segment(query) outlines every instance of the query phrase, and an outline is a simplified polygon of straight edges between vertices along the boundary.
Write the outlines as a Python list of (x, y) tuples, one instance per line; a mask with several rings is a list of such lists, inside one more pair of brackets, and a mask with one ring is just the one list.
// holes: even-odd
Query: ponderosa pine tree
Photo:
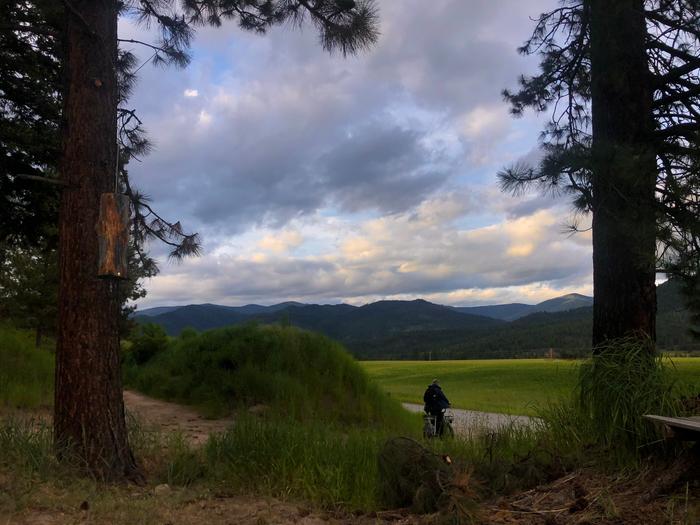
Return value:
[(521, 77), (519, 92), (503, 92), (516, 116), (531, 108), (539, 112), (551, 111), (552, 117), (543, 134), (544, 157), (538, 166), (515, 166), (498, 174), (505, 191), (520, 191), (534, 185), (544, 191), (571, 193), (576, 209), (592, 213), (594, 276), (594, 347), (609, 340), (637, 333), (654, 338), (656, 304), (654, 283), (657, 270), (673, 271), (689, 280), (696, 277), (700, 233), (699, 208), (700, 182), (697, 169), (698, 141), (700, 126), (700, 68), (697, 0), (622, 0), (614, 2), (599, 0), (565, 0), (559, 8), (540, 16), (532, 36), (521, 49), (524, 54), (541, 53), (540, 73), (533, 77)]
[[(64, 21), (64, 6), (59, 2), (40, 0), (30, 2), (5, 0), (0, 11), (0, 266), (3, 270), (0, 280), (0, 316), (8, 317), (20, 325), (35, 329), (39, 342), (44, 334), (55, 335), (57, 273), (57, 226), (59, 197), (62, 186), (58, 178), (57, 164), (60, 148), (60, 131), (63, 85), (62, 81)], [(134, 227), (138, 234), (133, 236), (129, 260), (129, 280), (119, 285), (122, 308), (121, 323), (123, 332), (128, 326), (128, 315), (131, 310), (126, 301), (144, 295), (138, 279), (153, 275), (158, 269), (142, 248), (146, 239), (164, 237), (174, 248), (181, 240), (190, 241), (194, 236), (169, 235), (172, 224), (160, 217), (160, 224), (151, 226), (151, 221), (135, 221)], [(126, 108), (134, 63), (133, 56), (121, 50), (118, 61), (120, 96), (120, 144), (123, 161), (144, 152), (146, 145), (136, 114)], [(129, 191), (136, 217), (143, 217), (144, 198), (136, 191)], [(121, 169), (121, 185), (130, 187), (126, 171)]]
[(39, 348), (45, 335), (55, 336), (57, 312), (57, 282), (55, 240), (52, 236), (46, 243), (38, 245), (16, 246), (0, 246), (5, 256), (0, 261), (0, 318), (12, 320), (16, 325), (33, 330), (35, 334), (35, 345)]
[(655, 285), (656, 209), (655, 204), (656, 170), (653, 142), (654, 123), (652, 110), (653, 92), (647, 64), (646, 45), (647, 33), (642, 0), (621, 0), (613, 2), (590, 0), (591, 112), (592, 118), (591, 171), (594, 297), (593, 338), (594, 347), (613, 339), (637, 333), (656, 339), (656, 292)]
[[(300, 24), (307, 18), (319, 28), (322, 44), (327, 49), (351, 54), (372, 44), (376, 38), (375, 11), (370, 1), (334, 0), (182, 0), (131, 0), (123, 3), (112, 0), (72, 0), (66, 3), (66, 36), (63, 145), (60, 165), (61, 179), (64, 183), (59, 216), (59, 330), (58, 334), (54, 434), (59, 454), (82, 458), (92, 473), (106, 479), (138, 477), (139, 471), (128, 444), (122, 397), (118, 340), (118, 301), (114, 284), (97, 278), (97, 223), (100, 194), (115, 191), (115, 166), (117, 162), (117, 107), (119, 92), (117, 75), (118, 47), (117, 20), (120, 13), (157, 25), (163, 38), (157, 43), (142, 43), (154, 50), (153, 62), (164, 61), (184, 65), (188, 61), (187, 50), (194, 26), (204, 24), (219, 25), (223, 19), (236, 19), (244, 29), (263, 32), (272, 25), (291, 20)], [(181, 257), (197, 245), (193, 239), (191, 244), (175, 246), (172, 255)], [(166, 229), (165, 234), (178, 234), (179, 225), (174, 225), (174, 231)]]
[(2, 2), (0, 10), (0, 262), (4, 257), (5, 249), (33, 250), (40, 245), (42, 250), (54, 248), (45, 233), (55, 228), (58, 205), (58, 186), (38, 179), (57, 179), (55, 162), (60, 150), (60, 142), (58, 133), (61, 105), (60, 91), (61, 81), (61, 40), (55, 36), (60, 30), (62, 9), (56, 8), (55, 3), (42, 0), (30, 4), (26, 2)]

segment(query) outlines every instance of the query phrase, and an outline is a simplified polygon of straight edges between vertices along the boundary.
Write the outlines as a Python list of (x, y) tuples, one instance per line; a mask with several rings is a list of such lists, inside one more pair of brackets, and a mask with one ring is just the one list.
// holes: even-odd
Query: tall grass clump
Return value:
[(581, 409), (591, 423), (591, 428), (598, 443), (606, 448), (620, 447), (633, 452), (659, 440), (660, 435), (654, 426), (641, 416), (648, 414), (674, 416), (678, 414), (680, 407), (674, 381), (670, 378), (664, 358), (655, 351), (653, 340), (629, 337), (612, 341), (598, 349), (589, 362), (583, 364), (580, 371), (579, 386), (579, 398)]
[(317, 421), (388, 426), (396, 427), (405, 424), (407, 418), (397, 401), (392, 399), (370, 380), (365, 372), (341, 346), (322, 335), (287, 326), (267, 326), (251, 324), (226, 328), (197, 334), (191, 333), (168, 342), (167, 348), (155, 352), (147, 362), (140, 364), (126, 356), (125, 383), (153, 396), (199, 406), (213, 417), (255, 405), (264, 405), (272, 412), (301, 421)]
[(580, 365), (577, 384), (572, 397), (568, 400), (543, 410), (542, 418), (545, 431), (562, 446), (577, 449), (583, 458), (585, 451), (596, 451), (616, 465), (633, 464), (646, 455), (659, 451), (664, 444), (660, 431), (654, 424), (642, 417), (646, 414), (675, 416), (680, 414), (683, 389), (671, 371), (668, 360), (654, 350), (654, 344), (649, 338), (627, 337), (611, 341), (597, 348), (592, 357)]
[(51, 405), (53, 399), (54, 359), (52, 343), (48, 342), (37, 348), (34, 341), (34, 336), (30, 331), (17, 329), (0, 323), (0, 407), (30, 409)]
[(57, 469), (58, 465), (53, 452), (53, 443), (51, 426), (42, 420), (10, 417), (0, 421), (0, 470), (5, 470), (15, 476), (31, 477), (36, 476), (45, 477), (50, 475)]
[(340, 507), (350, 510), (375, 510), (379, 506), (377, 490), (378, 471), (377, 456), (389, 434), (379, 429), (356, 428), (350, 429), (318, 421), (301, 424), (291, 420), (268, 420), (249, 416), (241, 418), (226, 433), (210, 438), (204, 450), (209, 477), (232, 489), (278, 497), (299, 499), (326, 507)]

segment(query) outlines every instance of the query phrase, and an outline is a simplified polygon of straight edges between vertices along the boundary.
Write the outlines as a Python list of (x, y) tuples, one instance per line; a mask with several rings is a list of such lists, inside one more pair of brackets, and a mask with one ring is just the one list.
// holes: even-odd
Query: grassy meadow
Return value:
[[(377, 383), (394, 398), (402, 402), (422, 403), (423, 392), (432, 379), (437, 378), (454, 407), (473, 410), (513, 414), (535, 415), (548, 404), (565, 399), (575, 385), (580, 361), (552, 359), (535, 359), (523, 360), (504, 360), (424, 361), (362, 361), (362, 366)], [(696, 391), (700, 390), (700, 358), (673, 358), (671, 372), (682, 383), (694, 385)]]
[[(22, 417), (22, 411), (48, 405), (51, 401), (53, 358), (50, 346), (36, 350), (30, 333), (0, 325), (0, 363), (12, 365), (0, 367), (0, 417), (4, 406), (11, 409), (0, 421), (0, 515), (20, 518), (38, 512), (68, 516), (71, 522), (83, 522), (82, 500), (89, 501), (92, 522), (116, 524), (178, 522), (184, 513), (192, 514), (190, 523), (218, 520), (225, 504), (237, 505), (235, 498), (247, 495), (256, 502), (268, 497), (342, 513), (377, 511), (391, 505), (380, 488), (396, 484), (382, 472), (378, 459), (389, 439), (400, 435), (440, 456), (448, 453), (465, 477), (473, 476), (479, 491), (463, 495), (469, 505), (555, 480), (595, 456), (604, 464), (616, 456), (600, 437), (612, 427), (612, 443), (629, 427), (620, 425), (617, 407), (630, 405), (623, 414), (634, 414), (632, 425), (664, 394), (665, 383), (644, 385), (645, 399), (634, 388), (617, 392), (622, 402), (611, 403), (613, 416), (603, 429), (593, 428), (590, 415), (580, 410), (570, 397), (578, 375), (578, 362), (555, 360), (514, 360), (357, 363), (340, 345), (320, 335), (289, 327), (249, 325), (202, 333), (186, 332), (176, 339), (149, 328), (123, 348), (126, 384), (150, 395), (195, 406), (213, 416), (236, 412), (236, 424), (197, 447), (180, 434), (129, 416), (130, 442), (147, 478), (146, 487), (110, 487), (80, 475), (79, 464), (57, 461), (53, 452), (50, 422)], [(533, 428), (506, 427), (496, 432), (471, 432), (452, 440), (421, 441), (420, 417), (402, 412), (397, 401), (421, 402), (423, 390), (437, 376), (456, 407), (543, 416)], [(674, 378), (700, 386), (700, 359), (677, 359), (670, 371)], [(633, 443), (634, 457), (616, 452), (626, 467), (637, 461), (637, 443)], [(248, 406), (263, 403), (271, 409), (262, 415), (248, 414)], [(538, 413), (550, 400), (563, 402)], [(656, 434), (643, 443), (658, 443)]]

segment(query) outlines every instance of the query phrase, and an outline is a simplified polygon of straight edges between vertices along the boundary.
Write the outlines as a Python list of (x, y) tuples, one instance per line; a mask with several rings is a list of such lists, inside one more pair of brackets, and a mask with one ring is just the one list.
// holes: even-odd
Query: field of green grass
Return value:
[[(422, 394), (433, 378), (438, 378), (444, 391), (454, 407), (473, 410), (514, 414), (536, 415), (540, 407), (546, 406), (549, 402), (563, 399), (573, 388), (576, 380), (579, 361), (541, 359), (521, 360), (505, 360), (425, 361), (367, 361), (361, 363), (372, 379), (398, 401), (422, 404)], [(682, 382), (694, 385), (696, 391), (700, 391), (700, 358), (673, 358), (671, 372)]]
[[(84, 520), (80, 502), (89, 499), (94, 522), (122, 524), (170, 522), (188, 509), (197, 509), (197, 523), (207, 520), (199, 512), (220, 505), (223, 497), (251, 494), (254, 499), (272, 497), (309, 504), (312, 508), (368, 512), (383, 509), (389, 504), (379, 489), (397, 483), (383, 474), (377, 459), (387, 439), (399, 435), (420, 439), (420, 417), (402, 412), (397, 401), (420, 402), (426, 385), (437, 376), (456, 407), (492, 411), (533, 414), (550, 400), (565, 400), (577, 379), (577, 362), (557, 360), (513, 360), (356, 363), (339, 345), (322, 336), (293, 328), (250, 325), (170, 338), (161, 333), (143, 333), (124, 348), (126, 383), (152, 395), (197, 406), (213, 414), (239, 410), (236, 425), (197, 448), (182, 435), (129, 417), (130, 442), (145, 471), (149, 485), (137, 494), (97, 484), (83, 478), (77, 465), (55, 459), (50, 426), (16, 417), (14, 411), (0, 421), (0, 479), (9, 481), (0, 493), (0, 515), (24, 516), (38, 509), (52, 514), (74, 508), (73, 522)], [(606, 420), (601, 431), (614, 430), (611, 440), (603, 441), (588, 412), (566, 403), (542, 415), (541, 424), (531, 428), (507, 427), (496, 433), (474, 434), (428, 444), (438, 456), (447, 453), (477, 481), (483, 499), (543, 484), (562, 467), (570, 471), (595, 454), (609, 462), (621, 457), (629, 465), (637, 464), (639, 445), (632, 441), (634, 456), (624, 455), (617, 438), (631, 427), (619, 425), (620, 418)], [(31, 333), (0, 325), (0, 408), (35, 408), (51, 404), (53, 357), (50, 347), (34, 349)], [(644, 382), (641, 389), (613, 389), (618, 396), (602, 394), (604, 401), (618, 397), (623, 401), (611, 404), (613, 416), (629, 405), (635, 421), (661, 398)], [(676, 359), (671, 374), (700, 390), (700, 359)], [(246, 414), (246, 407), (262, 402), (272, 409), (262, 417)], [(643, 438), (645, 444), (662, 441), (655, 435)], [(159, 495), (157, 487), (163, 484), (173, 487)], [(630, 373), (629, 368), (620, 367), (619, 374)], [(39, 482), (42, 490), (27, 490)]]

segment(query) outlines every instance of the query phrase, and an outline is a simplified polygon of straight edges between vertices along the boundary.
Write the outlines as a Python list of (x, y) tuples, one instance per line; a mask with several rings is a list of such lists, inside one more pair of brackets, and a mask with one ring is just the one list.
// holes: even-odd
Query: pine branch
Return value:
[(647, 49), (656, 49), (664, 52), (689, 64), (698, 62), (698, 57), (679, 48), (675, 48), (669, 45), (664, 42), (658, 40), (654, 40), (647, 44)]
[(0, 32), (13, 32), (30, 33), (38, 35), (50, 36), (56, 38), (60, 36), (58, 32), (48, 27), (44, 27), (28, 25), (18, 24), (6, 25), (0, 24)]
[(13, 176), (20, 178), (37, 181), (40, 182), (67, 187), (69, 184), (64, 180), (35, 175), (25, 174), (16, 174)]
[(665, 86), (676, 81), (682, 77), (700, 69), (700, 59), (695, 59), (694, 61), (688, 62), (684, 65), (671, 69), (663, 75), (659, 76), (654, 76), (654, 83), (658, 86)]
[(118, 42), (127, 43), (138, 44), (149, 48), (154, 50), (158, 52), (162, 52), (167, 54), (170, 51), (166, 48), (162, 47), (138, 40), (132, 39), (124, 39), (118, 38), (117, 40)]
[[(179, 261), (188, 256), (199, 256), (201, 252), (201, 244), (198, 233), (185, 234), (179, 222), (171, 223), (162, 218), (140, 195), (133, 191), (127, 174), (122, 171), (122, 181), (125, 187), (125, 193), (130, 199), (134, 213), (134, 236), (138, 245), (142, 243), (144, 236), (140, 229), (144, 230), (146, 236), (155, 238), (172, 248), (168, 257)], [(146, 219), (150, 216), (154, 217), (149, 223)], [(142, 209), (147, 210), (148, 214), (144, 215)]]
[(697, 39), (700, 39), (700, 30), (698, 27), (698, 19), (696, 18), (695, 22), (686, 20), (684, 24), (682, 20), (674, 20), (670, 19), (656, 11), (647, 11), (644, 13), (647, 18), (655, 21), (675, 30), (679, 30), (679, 29), (692, 35)]
[(687, 101), (693, 98), (700, 96), (700, 85), (699, 85), (685, 91), (680, 91), (661, 97), (654, 101), (653, 106), (656, 108), (663, 107), (676, 102), (680, 102)]
[(684, 137), (692, 139), (696, 142), (700, 136), (700, 125), (696, 122), (688, 123), (678, 124), (655, 131), (656, 136), (665, 138), (674, 137)]

